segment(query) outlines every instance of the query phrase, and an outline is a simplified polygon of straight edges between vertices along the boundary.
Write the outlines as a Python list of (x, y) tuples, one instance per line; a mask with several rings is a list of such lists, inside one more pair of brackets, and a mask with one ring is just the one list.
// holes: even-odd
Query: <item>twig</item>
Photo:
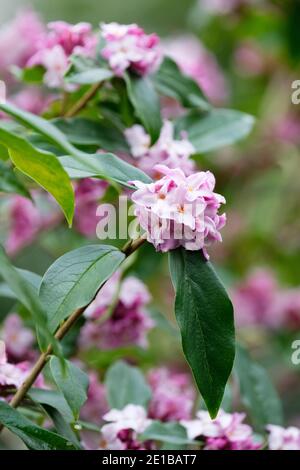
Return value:
[(84, 108), (91, 99), (95, 96), (97, 92), (100, 88), (102, 84), (102, 82), (95, 84), (91, 86), (87, 92), (64, 114), (64, 117), (69, 118), (74, 116)]

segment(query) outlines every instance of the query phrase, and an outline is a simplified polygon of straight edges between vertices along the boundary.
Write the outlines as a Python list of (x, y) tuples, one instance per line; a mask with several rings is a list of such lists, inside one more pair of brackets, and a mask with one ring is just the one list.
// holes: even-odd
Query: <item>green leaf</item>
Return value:
[(254, 118), (247, 114), (235, 110), (219, 109), (215, 109), (205, 114), (195, 111), (183, 117), (179, 118), (176, 122), (176, 131), (178, 135), (182, 131), (187, 131), (189, 139), (194, 146), (197, 152), (209, 152), (234, 143), (246, 137), (252, 130), (254, 123)]
[(6, 282), (17, 298), (27, 309), (31, 314), (39, 331), (42, 335), (43, 341), (43, 348), (50, 343), (54, 346), (55, 351), (59, 351), (59, 346), (48, 328), (46, 320), (46, 315), (43, 309), (35, 289), (30, 282), (25, 279), (11, 263), (4, 251), (4, 250), (0, 244), (0, 274)]
[(41, 389), (35, 388), (31, 388), (27, 395), (34, 401), (44, 406), (45, 405), (55, 408), (62, 416), (65, 420), (69, 423), (73, 422), (74, 420), (73, 414), (70, 408), (63, 395), (59, 391), (53, 390)]
[(102, 119), (98, 121), (90, 119), (78, 117), (79, 118), (56, 119), (52, 121), (66, 136), (72, 144), (82, 146), (96, 146), (110, 152), (121, 151), (129, 152), (129, 148), (123, 134), (117, 128), (112, 126), (108, 121)]
[(54, 425), (57, 432), (62, 436), (74, 444), (75, 446), (80, 448), (80, 444), (77, 437), (71, 424), (68, 423), (61, 414), (56, 408), (48, 405), (43, 405), (42, 407), (52, 421)]
[(238, 378), (243, 403), (247, 408), (254, 425), (259, 431), (264, 431), (267, 424), (282, 425), (283, 419), (283, 413), (280, 399), (265, 369), (251, 359), (247, 351), (238, 345), (235, 363), (235, 371)]
[(30, 198), (30, 194), (26, 188), (18, 178), (16, 174), (13, 169), (9, 167), (5, 164), (0, 161), (0, 192), (18, 194), (26, 198)]
[(69, 224), (71, 225), (74, 212), (74, 192), (68, 175), (55, 155), (50, 153), (35, 149), (31, 144), (24, 139), (0, 127), (0, 142), (6, 146), (9, 150), (10, 158), (18, 169), (35, 181), (53, 196), (62, 209)]
[(70, 178), (77, 178), (96, 177), (110, 181), (113, 181), (126, 187), (130, 188), (134, 188), (128, 181), (138, 180), (147, 183), (152, 182), (151, 178), (137, 168), (131, 165), (112, 154), (108, 153), (109, 154), (96, 154), (92, 155), (86, 154), (84, 158), (80, 161), (73, 157), (69, 156), (59, 157), (61, 163)]
[(13, 433), (17, 435), (26, 445), (30, 450), (74, 450), (78, 449), (74, 444), (57, 434), (53, 432), (44, 429), (34, 424), (28, 419), (24, 417), (16, 410), (11, 407), (4, 401), (0, 401), (0, 422)]
[(46, 307), (48, 318), (48, 323), (51, 331), (54, 331), (62, 321), (66, 318), (76, 309), (87, 305), (93, 298), (98, 290), (103, 284), (118, 268), (125, 257), (123, 253), (114, 247), (107, 245), (89, 245), (69, 252), (58, 259), (52, 264), (43, 277), (40, 289), (40, 297), (42, 304)]
[(79, 417), (80, 410), (87, 399), (87, 391), (89, 383), (88, 376), (70, 361), (64, 360), (63, 361), (55, 356), (52, 356), (50, 362), (50, 369), (54, 380), (57, 386), (65, 398), (73, 413), (74, 418), (76, 421)]
[(85, 85), (99, 83), (111, 79), (114, 75), (110, 70), (103, 68), (94, 68), (87, 70), (69, 74), (65, 77), (65, 82), (69, 83), (81, 85)]
[(177, 64), (170, 58), (166, 57), (162, 63), (158, 71), (154, 76), (154, 83), (160, 94), (164, 96), (170, 97), (175, 99), (181, 103), (185, 107), (199, 108), (201, 110), (207, 110), (211, 108), (198, 84), (191, 78), (181, 72)]
[(43, 81), (44, 76), (45, 72), (45, 68), (43, 66), (37, 65), (37, 66), (21, 68), (14, 66), (12, 68), (12, 72), (17, 79), (26, 83), (33, 84), (41, 84)]
[[(39, 289), (39, 288), (42, 278), (38, 275), (35, 273), (25, 270), (17, 268), (15, 268), (18, 273), (30, 284), (31, 284), (37, 294)], [(0, 297), (2, 297), (14, 299), (18, 300), (18, 296), (14, 293), (6, 283), (0, 283)]]
[(174, 422), (165, 423), (158, 421), (153, 421), (150, 425), (139, 437), (142, 441), (149, 440), (159, 441), (171, 444), (180, 445), (190, 444), (192, 442), (188, 439), (186, 430), (183, 426), (178, 423)]
[(125, 79), (129, 98), (135, 110), (137, 116), (141, 121), (147, 131), (150, 135), (153, 144), (158, 139), (162, 125), (162, 121), (160, 111), (160, 104), (158, 95), (157, 95), (153, 85), (149, 78), (141, 77), (137, 77), (126, 75)]
[(105, 379), (105, 383), (107, 392), (108, 402), (111, 408), (122, 409), (129, 404), (134, 404), (146, 407), (151, 397), (151, 390), (146, 381), (142, 373), (135, 367), (129, 365), (122, 361), (118, 361), (108, 369)]
[(235, 350), (235, 346), (233, 314), (233, 308), (224, 288), (210, 263), (205, 260), (201, 252), (197, 251), (190, 251), (180, 248), (170, 252), (170, 270), (173, 283), (176, 292), (175, 313), (181, 331), (183, 351), (192, 370), (198, 387), (212, 418), (216, 416), (222, 400), (225, 387), (233, 365)]

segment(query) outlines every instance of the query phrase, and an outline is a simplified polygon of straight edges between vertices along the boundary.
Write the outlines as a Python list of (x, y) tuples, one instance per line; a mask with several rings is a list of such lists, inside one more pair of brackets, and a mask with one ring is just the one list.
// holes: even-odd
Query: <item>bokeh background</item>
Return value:
[[(192, 35), (207, 52), (209, 59), (202, 64), (203, 74), (211, 86), (212, 99), (220, 106), (230, 107), (253, 114), (256, 119), (255, 129), (246, 141), (218, 152), (197, 156), (199, 167), (212, 170), (216, 175), (218, 192), (226, 195), (228, 221), (224, 234), (224, 243), (212, 250), (212, 257), (222, 278), (235, 298), (239, 339), (246, 344), (254, 358), (266, 367), (282, 398), (286, 423), (300, 425), (300, 365), (292, 364), (292, 342), (300, 337), (300, 106), (291, 104), (292, 82), (300, 77), (300, 2), (291, 0), (279, 1), (251, 1), (137, 0), (53, 0), (31, 1), (11, 0), (2, 4), (0, 18), (2, 23), (11, 19), (19, 8), (31, 7), (39, 13), (45, 21), (60, 19), (71, 22), (88, 21), (95, 25), (102, 21), (137, 22), (149, 32), (155, 31), (168, 41), (166, 47), (178, 36)], [(32, 245), (21, 250), (15, 257), (15, 264), (42, 274), (56, 257), (84, 242), (84, 237), (60, 227), (38, 237)], [(172, 289), (169, 282), (165, 260), (155, 256), (152, 247), (147, 247), (141, 260), (135, 263), (132, 270), (149, 284), (156, 307), (172, 319)], [(179, 347), (162, 333), (153, 332), (149, 351), (140, 353), (138, 357), (143, 363), (171, 361), (175, 350), (181, 358)], [(94, 354), (88, 359), (95, 365), (111, 358)], [(11, 305), (3, 301), (0, 315), (5, 316)], [(6, 222), (2, 220), (2, 239)], [(187, 48), (187, 59), (193, 52)], [(157, 284), (158, 270), (162, 276)]]

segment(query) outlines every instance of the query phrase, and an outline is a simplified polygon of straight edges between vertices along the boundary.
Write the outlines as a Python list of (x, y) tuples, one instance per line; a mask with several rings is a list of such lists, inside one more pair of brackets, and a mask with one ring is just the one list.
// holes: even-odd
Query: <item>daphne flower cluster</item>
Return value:
[(121, 25), (117, 23), (104, 24), (100, 24), (102, 36), (105, 41), (105, 45), (101, 52), (102, 56), (107, 60), (111, 68), (117, 76), (122, 76), (127, 68), (140, 75), (145, 75), (154, 72), (158, 67), (161, 61), (162, 55), (159, 45), (159, 37), (155, 34), (146, 35), (142, 28), (135, 24), (127, 25)]
[(175, 139), (173, 124), (169, 121), (165, 121), (158, 141), (151, 147), (151, 137), (145, 131), (143, 127), (139, 125), (135, 125), (125, 131), (125, 136), (130, 147), (131, 153), (140, 168), (152, 177), (155, 178), (157, 174), (154, 169), (154, 165), (159, 164), (163, 164), (171, 168), (179, 168), (188, 175), (194, 171), (195, 167), (195, 162), (189, 157), (196, 153), (195, 149), (184, 133), (180, 139)]
[(27, 359), (31, 359), (33, 352), (32, 348), (35, 341), (33, 333), (30, 329), (25, 327), (21, 319), (18, 314), (12, 313), (6, 317), (1, 330), (0, 336), (6, 344), (6, 350), (8, 358), (14, 362)]
[(147, 333), (155, 325), (146, 310), (146, 306), (150, 301), (151, 297), (145, 285), (139, 280), (131, 275), (122, 281), (120, 278), (120, 273), (116, 273), (105, 285), (100, 291), (95, 300), (87, 309), (85, 313), (87, 321), (81, 331), (80, 338), (80, 347), (85, 348), (93, 346), (106, 349), (110, 349), (134, 344), (144, 347), (147, 345)]
[(295, 427), (283, 428), (281, 426), (273, 425), (268, 425), (267, 429), (269, 433), (268, 440), (268, 448), (271, 450), (300, 450), (300, 429)]
[(228, 87), (223, 74), (215, 58), (201, 43), (198, 38), (191, 35), (186, 35), (168, 39), (164, 43), (164, 48), (165, 54), (173, 59), (177, 64), (183, 73), (193, 78), (198, 84), (210, 101), (215, 104), (223, 104), (226, 100), (228, 96)]
[(225, 201), (224, 197), (214, 192), (215, 182), (214, 175), (210, 172), (198, 172), (187, 177), (180, 169), (170, 169), (163, 165), (156, 165), (154, 169), (165, 176), (153, 183), (147, 184), (137, 181), (132, 182), (138, 188), (132, 195), (132, 199), (135, 204), (135, 213), (142, 228), (146, 231), (148, 241), (154, 245), (158, 251), (165, 252), (182, 246), (188, 250), (198, 250), (203, 249), (205, 256), (208, 257), (206, 247), (216, 241), (223, 241), (219, 230), (225, 225), (226, 219), (225, 214), (219, 215), (219, 208)]
[(237, 321), (242, 326), (260, 325), (274, 329), (282, 328), (293, 329), (298, 329), (300, 324), (300, 288), (280, 288), (274, 276), (271, 272), (261, 269), (257, 269), (252, 272), (245, 281), (241, 282), (232, 292), (232, 298), (235, 308)]
[(142, 406), (130, 404), (121, 410), (113, 409), (103, 416), (103, 419), (110, 423), (103, 426), (101, 431), (103, 439), (102, 445), (102, 449), (117, 450), (139, 450), (151, 448), (151, 443), (146, 442), (142, 443), (137, 440), (138, 434), (144, 432), (151, 423), (151, 419), (148, 419), (146, 411)]
[(69, 65), (69, 56), (72, 54), (90, 56), (94, 54), (96, 45), (96, 38), (92, 31), (91, 24), (82, 22), (74, 25), (61, 21), (48, 23), (48, 31), (39, 42), (37, 52), (31, 56), (26, 65), (29, 67), (40, 65), (46, 69), (44, 80), (47, 86), (51, 88), (55, 88), (63, 86), (63, 77)]
[(195, 392), (191, 384), (189, 375), (185, 373), (175, 372), (171, 371), (166, 368), (158, 368), (150, 371), (148, 375), (148, 381), (152, 390), (152, 397), (149, 406), (149, 414), (150, 418), (157, 419), (163, 421), (177, 421), (190, 419), (195, 398)]
[(21, 368), (17, 365), (12, 364), (8, 362), (6, 352), (6, 347), (4, 342), (0, 340), (0, 388), (7, 387), (15, 387), (17, 388), (21, 386), (25, 378), (25, 375)]
[(245, 415), (241, 413), (228, 414), (221, 409), (216, 419), (212, 420), (211, 419), (207, 411), (198, 411), (196, 420), (186, 421), (181, 421), (181, 424), (186, 428), (189, 439), (193, 440), (197, 438), (203, 440), (203, 448), (207, 450), (256, 450), (262, 447), (260, 443), (255, 442), (252, 428), (248, 425), (244, 423)]

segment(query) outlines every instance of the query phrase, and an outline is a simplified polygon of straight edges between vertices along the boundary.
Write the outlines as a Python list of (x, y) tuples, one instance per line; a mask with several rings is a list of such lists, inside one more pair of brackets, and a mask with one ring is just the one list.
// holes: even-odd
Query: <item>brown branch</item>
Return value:
[(91, 99), (95, 96), (97, 92), (100, 88), (102, 84), (102, 82), (95, 84), (91, 86), (87, 92), (64, 114), (64, 117), (69, 118), (74, 116), (84, 108)]

